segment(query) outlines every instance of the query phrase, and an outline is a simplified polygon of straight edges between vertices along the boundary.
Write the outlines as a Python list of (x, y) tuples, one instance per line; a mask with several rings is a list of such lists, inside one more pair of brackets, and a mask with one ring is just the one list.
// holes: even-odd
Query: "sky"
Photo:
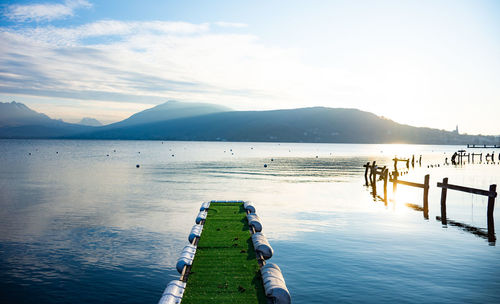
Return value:
[(239, 110), (262, 110), (322, 106), (360, 109), (409, 125), (451, 130), (458, 124), (460, 133), (500, 135), (500, 1), (423, 0), (375, 1), (271, 1), (176, 1), (154, 0), (128, 1), (59, 0), (55, 1), (36, 0), (32, 1), (1, 1), (0, 9), (0, 102), (19, 101), (48, 116), (75, 123), (83, 117), (92, 117), (106, 123), (122, 120), (136, 112), (170, 100), (215, 103)]

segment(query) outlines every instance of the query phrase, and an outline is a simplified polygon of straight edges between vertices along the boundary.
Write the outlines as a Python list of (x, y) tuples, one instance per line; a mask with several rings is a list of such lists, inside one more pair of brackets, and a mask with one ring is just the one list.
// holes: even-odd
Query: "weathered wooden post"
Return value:
[(419, 160), (419, 165), (421, 166), (422, 155), (420, 155)]
[(367, 162), (365, 166), (364, 165), (365, 169), (365, 175), (364, 173), (365, 181), (365, 185), (367, 186), (369, 185), (368, 180), (368, 175), (367, 177), (369, 166), (370, 168), (370, 162)]
[(413, 169), (415, 165), (415, 155), (412, 155), (412, 159), (411, 162)]
[(424, 179), (424, 187), (423, 202), (424, 214), (424, 218), (427, 219), (429, 218), (428, 213), (428, 200), (429, 186), (430, 176), (431, 175), (427, 174)]
[(394, 170), (397, 171), (397, 157), (396, 157), (393, 159), (394, 163)]
[(386, 168), (383, 173), (384, 183), (384, 200), (387, 204), (387, 191), (388, 175), (388, 171), (390, 171)]
[(370, 168), (369, 179), (370, 179), (370, 183), (372, 186), (375, 181), (373, 178), (375, 169), (376, 169), (376, 161), (373, 161), (373, 162)]
[(493, 213), (494, 209), (494, 205), (497, 194), (496, 191), (496, 184), (491, 184), (489, 190), (488, 202), (487, 217), (488, 239), (489, 242), (495, 242), (496, 238), (495, 239), (494, 220)]
[(399, 174), (397, 170), (395, 171), (393, 171), (393, 192), (396, 192), (397, 188), (397, 182), (398, 176)]
[(373, 163), (371, 171), (371, 176), (373, 192), (373, 195), (375, 198), (377, 193), (376, 188), (376, 172), (377, 166), (374, 164), (377, 162), (373, 161)]
[(441, 199), (441, 221), (443, 225), (447, 225), (446, 208), (447, 187), (448, 183), (448, 178), (443, 178), (442, 186)]

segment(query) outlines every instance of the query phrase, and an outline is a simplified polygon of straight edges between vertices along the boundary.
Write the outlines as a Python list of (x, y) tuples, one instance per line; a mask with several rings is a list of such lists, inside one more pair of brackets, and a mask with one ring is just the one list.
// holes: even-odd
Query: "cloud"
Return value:
[(85, 0), (67, 0), (62, 3), (47, 3), (35, 4), (19, 5), (21, 4), (10, 5), (5, 9), (4, 14), (9, 20), (19, 22), (32, 22), (51, 21), (68, 17), (74, 16), (74, 10), (82, 8), (89, 8), (93, 5)]
[[(329, 90), (340, 89), (330, 82), (336, 78), (341, 82), (345, 81), (319, 68), (311, 68), (301, 63), (300, 54), (296, 50), (272, 47), (262, 44), (256, 36), (245, 34), (231, 34), (211, 31), (211, 24), (197, 24), (182, 22), (127, 22), (111, 20), (105, 20), (74, 27), (59, 27), (49, 26), (30, 28), (0, 28), (0, 38), (3, 42), (0, 48), (0, 92), (88, 100), (158, 103), (168, 99), (214, 102), (240, 108), (257, 108), (256, 104), (279, 107), (280, 100), (289, 107), (295, 100), (304, 100), (319, 93), (319, 87), (324, 86)], [(314, 74), (322, 78), (310, 77)]]

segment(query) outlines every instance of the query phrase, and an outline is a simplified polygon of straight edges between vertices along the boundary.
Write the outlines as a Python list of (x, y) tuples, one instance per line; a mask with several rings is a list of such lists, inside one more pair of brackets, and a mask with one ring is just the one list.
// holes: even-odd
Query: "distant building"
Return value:
[(456, 125), (456, 129), (453, 131), (452, 132), (458, 135), (459, 133), (458, 125)]

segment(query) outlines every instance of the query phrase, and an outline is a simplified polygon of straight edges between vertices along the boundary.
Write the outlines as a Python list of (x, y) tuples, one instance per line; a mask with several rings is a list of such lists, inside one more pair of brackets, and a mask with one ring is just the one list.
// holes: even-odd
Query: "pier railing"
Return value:
[[(444, 228), (448, 225), (460, 227), (465, 231), (469, 232), (481, 237), (487, 238), (490, 244), (494, 246), (496, 241), (494, 226), (494, 206), (497, 195), (496, 184), (491, 184), (488, 190), (474, 188), (451, 184), (448, 183), (448, 178), (444, 178), (442, 182), (437, 182), (437, 187), (441, 189), (441, 216), (436, 216), (436, 220), (441, 221)], [(363, 167), (365, 168), (365, 186), (371, 186), (374, 199), (380, 198), (387, 205), (388, 200), (387, 193), (387, 186), (388, 182), (393, 182), (393, 192), (396, 192), (398, 184), (423, 189), (423, 206), (408, 203), (405, 205), (418, 211), (422, 211), (425, 219), (429, 219), (429, 206), (430, 174), (425, 175), (423, 183), (401, 180), (400, 176), (409, 173), (406, 171), (398, 172), (397, 167), (397, 162), (404, 161), (409, 170), (410, 158), (399, 158), (395, 157), (393, 160), (396, 169), (390, 174), (386, 166), (378, 167), (375, 161), (366, 163)], [(487, 216), (487, 232), (482, 228), (473, 226), (453, 220), (447, 218), (446, 211), (446, 199), (448, 189), (451, 190), (475, 194), (488, 197)], [(482, 153), (475, 153), (465, 154), (464, 149), (455, 153), (461, 163), (464, 156), (468, 157), (472, 156), (474, 162), (474, 156), (480, 156), (482, 159)], [(377, 196), (377, 181), (384, 181), (384, 197)], [(488, 163), (491, 160), (494, 165), (494, 153), (485, 156)], [(418, 163), (422, 162), (420, 157)], [(439, 165), (434, 166), (439, 168)]]
[(441, 217), (435, 217), (441, 221), (443, 225), (447, 225), (446, 203), (447, 197), (447, 189), (452, 190), (475, 194), (477, 195), (488, 196), (487, 215), (488, 242), (495, 242), (496, 240), (494, 229), (494, 220), (493, 216), (495, 200), (497, 196), (496, 184), (491, 184), (488, 190), (474, 188), (451, 184), (448, 183), (448, 178), (443, 178), (443, 181), (437, 183), (437, 187), (442, 188), (441, 195)]

